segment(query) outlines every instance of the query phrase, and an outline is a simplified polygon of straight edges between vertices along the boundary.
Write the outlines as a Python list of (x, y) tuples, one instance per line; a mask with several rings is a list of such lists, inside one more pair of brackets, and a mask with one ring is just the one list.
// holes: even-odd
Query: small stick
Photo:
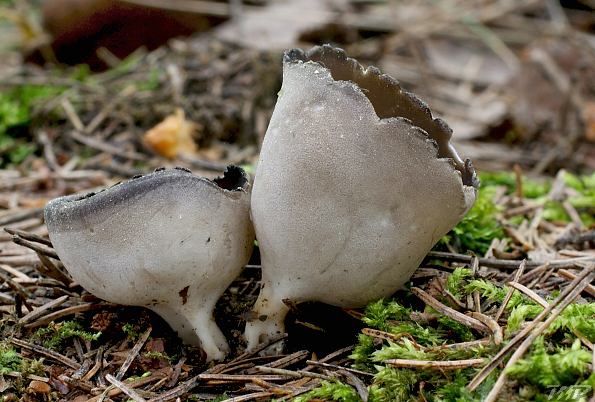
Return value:
[(422, 350), (427, 353), (427, 352), (438, 351), (445, 349), (462, 349), (475, 348), (479, 346), (487, 346), (491, 344), (492, 340), (488, 338), (484, 338), (479, 340), (459, 343), (442, 345), (434, 347), (429, 347)]
[(374, 374), (357, 370), (340, 366), (327, 363), (319, 362), (320, 361), (307, 360), (306, 363), (308, 364), (326, 368), (338, 370), (342, 370), (359, 375), (371, 377), (374, 377)]
[[(172, 389), (167, 391), (155, 398), (150, 399), (149, 402), (162, 402), (169, 401), (182, 395), (197, 386), (198, 379), (199, 378), (195, 377)], [(91, 402), (90, 400), (86, 402)]]
[[(307, 358), (309, 356), (310, 352), (306, 350), (302, 350), (286, 356), (270, 363), (264, 364), (263, 367), (282, 368), (296, 363), (302, 360)], [(256, 368), (251, 368), (246, 374), (251, 374), (257, 372)]]
[(584, 223), (583, 222), (578, 213), (572, 204), (571, 204), (566, 200), (562, 201), (562, 205), (566, 212), (569, 216), (576, 227), (578, 229), (585, 229)]
[(386, 360), (385, 363), (396, 367), (418, 368), (423, 369), (448, 370), (457, 370), (480, 366), (485, 363), (485, 359), (479, 358), (481, 359), (472, 359), (448, 361), (426, 361), (420, 360), (398, 359), (394, 359)]
[[(294, 390), (299, 387), (285, 385), (281, 385), (267, 382), (254, 377), (253, 382), (258, 388), (254, 388), (259, 391), (263, 388), (271, 391), (276, 394), (291, 395)], [(246, 389), (253, 389), (251, 384), (246, 384)], [(312, 381), (309, 378), (308, 381)]]
[[(338, 350), (318, 360), (318, 362), (323, 363), (325, 363), (331, 361), (341, 355), (347, 352), (351, 351), (355, 349), (355, 345), (352, 345)], [(302, 370), (306, 372), (311, 370), (315, 368), (317, 366), (313, 365), (309, 365)]]
[(531, 250), (534, 248), (524, 236), (516, 229), (510, 226), (503, 226), (503, 229), (506, 234), (518, 243), (519, 243), (523, 246), (524, 250)]
[(355, 349), (355, 345), (351, 345), (338, 350), (328, 355), (321, 359), (319, 359), (319, 362), (326, 362), (330, 361), (339, 356), (354, 349)]
[(560, 169), (557, 173), (553, 182), (552, 183), (551, 188), (547, 195), (547, 198), (552, 201), (561, 201), (565, 198), (563, 194), (566, 187), (566, 183), (565, 179), (567, 172), (565, 169)]
[(0, 281), (3, 281), (7, 283), (11, 288), (22, 296), (24, 300), (29, 299), (33, 297), (33, 294), (31, 293), (21, 285), (10, 278), (4, 274), (5, 273), (0, 272)]
[(63, 98), (60, 103), (66, 114), (71, 123), (75, 129), (80, 131), (84, 130), (84, 125), (80, 119), (74, 108), (68, 98)]
[(364, 328), (360, 331), (365, 335), (380, 339), (394, 342), (398, 342), (400, 340), (404, 337), (408, 337), (411, 341), (413, 345), (416, 349), (420, 350), (421, 348), (420, 346), (410, 334), (405, 332), (402, 332), (398, 334), (394, 334), (383, 331), (378, 330), (369, 328)]
[(122, 382), (114, 377), (110, 374), (106, 374), (106, 379), (112, 384), (119, 389), (125, 394), (132, 399), (137, 402), (146, 402), (146, 400), (139, 395), (130, 388), (122, 383)]
[(471, 317), (476, 319), (486, 325), (492, 331), (493, 335), (494, 344), (501, 347), (503, 340), (503, 335), (501, 327), (498, 325), (497, 321), (481, 313), (477, 312), (470, 312), (467, 314)]
[(62, 376), (60, 379), (62, 380), (73, 387), (74, 387), (78, 388), (87, 392), (92, 392), (90, 391), (94, 388), (94, 384), (90, 382), (81, 380), (66, 376)]
[(5, 215), (0, 218), (0, 226), (3, 226), (22, 221), (26, 219), (35, 218), (43, 219), (44, 209), (45, 208), (41, 207), (39, 208), (35, 208), (27, 209), (19, 211)]
[(256, 354), (265, 349), (269, 346), (287, 337), (289, 335), (285, 333), (281, 334), (275, 336), (267, 341), (266, 341), (247, 351), (241, 355), (234, 359), (229, 362), (228, 365), (242, 361)]
[(543, 208), (543, 204), (530, 204), (508, 209), (508, 210), (502, 212), (502, 216), (505, 218), (510, 218), (514, 216), (520, 215), (524, 215), (534, 211), (538, 209)]
[[(252, 379), (256, 376), (252, 375), (243, 375), (239, 374), (235, 375), (231, 374), (200, 374), (195, 377), (199, 380), (208, 381), (212, 381), (239, 382), (252, 382)], [(280, 374), (278, 375), (261, 375), (257, 377), (261, 379), (267, 381), (278, 381), (287, 380), (288, 374)], [(287, 371), (292, 372), (288, 370), (269, 368), (265, 367), (264, 369), (271, 372), (276, 371), (283, 372)]]
[[(230, 402), (241, 402), (253, 400), (258, 401), (256, 400), (261, 400), (264, 398), (273, 396), (276, 394), (272, 389), (267, 391), (257, 392), (245, 395), (239, 396), (235, 396), (229, 399)], [(158, 399), (160, 400), (154, 399), (156, 400), (150, 400), (149, 402), (165, 401), (165, 399)], [(138, 0), (122, 0), (127, 2), (140, 1)], [(172, 399), (171, 397), (167, 400)], [(147, 0), (142, 0), (145, 1)]]
[(14, 267), (21, 266), (30, 266), (35, 265), (38, 261), (38, 256), (34, 253), (29, 253), (24, 255), (14, 256), (8, 256), (0, 257), (0, 264), (6, 264)]
[(103, 357), (104, 347), (102, 344), (97, 350), (95, 354), (95, 362), (93, 367), (83, 376), (81, 380), (84, 381), (90, 381), (91, 378), (98, 372), (101, 367), (103, 362)]
[[(568, 244), (581, 244), (588, 241), (595, 241), (595, 231), (591, 230), (590, 232), (584, 233), (569, 236), (561, 237), (556, 240), (556, 246), (564, 246)], [(560, 252), (566, 252), (569, 256), (572, 253), (578, 255), (586, 255), (587, 253), (582, 252), (578, 252), (574, 250), (560, 250)]]
[(481, 322), (471, 317), (469, 317), (441, 303), (437, 300), (421, 289), (416, 287), (411, 288), (411, 292), (417, 296), (429, 306), (446, 316), (466, 326), (482, 332), (491, 332), (487, 326)]
[(47, 303), (40, 307), (35, 309), (23, 317), (19, 320), (19, 324), (25, 324), (42, 316), (45, 312), (58, 306), (62, 304), (68, 299), (69, 295), (64, 295), (60, 297)]
[(359, 395), (363, 402), (368, 402), (369, 392), (367, 388), (363, 382), (353, 374), (346, 370), (339, 370), (338, 373), (342, 375), (348, 379), (355, 387)]
[(583, 344), (594, 352), (595, 352), (595, 345), (588, 339), (577, 329), (576, 328), (572, 330), (572, 332)]
[(8, 273), (12, 275), (16, 278), (19, 278), (26, 281), (32, 281), (32, 278), (31, 278), (22, 272), (8, 265), (4, 264), (0, 264), (0, 269), (1, 269)]
[(169, 380), (167, 385), (165, 385), (169, 388), (174, 387), (177, 382), (181, 373), (182, 367), (186, 361), (186, 357), (181, 357), (177, 364), (174, 367), (174, 369), (170, 379)]
[(140, 338), (134, 346), (125, 361), (120, 368), (115, 378), (117, 381), (121, 381), (124, 375), (144, 345), (148, 338), (152, 330), (150, 326)]
[(531, 281), (526, 287), (531, 288), (536, 285), (539, 281), (545, 274), (550, 265), (546, 264), (534, 269), (533, 269), (526, 273), (522, 275), (517, 279), (511, 278), (512, 281), (523, 284), (527, 283)]
[(78, 370), (81, 366), (80, 364), (71, 359), (56, 352), (41, 346), (37, 345), (11, 337), (10, 342), (16, 345), (36, 352), (58, 361), (63, 364), (76, 370)]
[(550, 304), (536, 293), (530, 289), (521, 284), (514, 282), (509, 282), (508, 285), (513, 288), (518, 290), (523, 293), (531, 299), (545, 308)]
[(118, 304), (102, 302), (97, 303), (88, 303), (63, 309), (47, 315), (42, 318), (30, 323), (24, 325), (25, 328), (34, 328), (42, 325), (46, 325), (55, 320), (71, 315), (82, 312), (103, 308), (107, 308), (116, 306)]
[[(35, 286), (56, 287), (60, 287), (64, 284), (51, 278), (31, 278), (27, 280), (20, 278), (14, 278), (14, 282), (24, 286)], [(60, 290), (72, 296), (76, 296), (74, 294), (63, 289)]]
[(23, 239), (39, 243), (49, 247), (54, 247), (49, 239), (27, 231), (19, 229), (5, 227), (4, 230), (11, 235), (17, 235)]
[[(558, 270), (557, 274), (562, 277), (566, 279), (573, 280), (576, 278), (576, 275), (566, 270), (562, 269)], [(585, 287), (584, 291), (594, 296), (595, 296), (595, 286), (594, 286), (590, 284)]]
[[(480, 265), (494, 268), (507, 269), (517, 269), (521, 261), (490, 258), (481, 258), (480, 256), (479, 261)], [(574, 268), (578, 262), (588, 262), (595, 261), (595, 256), (590, 256), (586, 257), (581, 257), (549, 261), (549, 267), (557, 269)], [(430, 251), (427, 255), (428, 258), (432, 258), (443, 259), (449, 261), (456, 261), (469, 263), (472, 257), (468, 255), (444, 252)], [(526, 261), (526, 269), (532, 269), (548, 263), (543, 261)]]
[(26, 240), (22, 238), (19, 235), (15, 234), (12, 237), (12, 241), (16, 244), (30, 249), (34, 251), (39, 254), (42, 254), (55, 259), (59, 259), (58, 255), (55, 250), (46, 248), (41, 246), (37, 244)]
[[(33, 380), (45, 382), (49, 382), (50, 379), (46, 377), (37, 376), (37, 375), (30, 374), (25, 377), (25, 378)], [(18, 377), (16, 378), (22, 377), (22, 373), (20, 372), (10, 371), (5, 373), (2, 375), (7, 375), (13, 377)]]
[(43, 265), (35, 264), (36, 269), (41, 272), (41, 273), (65, 284), (68, 286), (73, 283), (73, 279), (69, 276), (50, 260), (50, 258), (43, 254), (39, 253), (38, 252), (38, 256)]
[(273, 368), (261, 366), (255, 367), (260, 371), (266, 373), (272, 374), (276, 374), (282, 376), (286, 376), (298, 378), (307, 377), (315, 378), (324, 380), (328, 381), (332, 381), (333, 379), (332, 377), (321, 374), (308, 372), (303, 370), (293, 371), (290, 370)]
[(117, 156), (122, 157), (128, 159), (139, 161), (146, 161), (148, 157), (144, 154), (132, 151), (126, 151), (119, 148), (111, 145), (83, 135), (77, 131), (71, 131), (70, 136), (75, 140), (91, 148)]
[[(164, 373), (156, 373), (149, 376), (150, 377), (141, 378), (127, 385), (128, 388), (137, 388), (145, 385), (157, 380), (160, 380), (167, 377)], [(120, 389), (116, 388), (108, 391), (106, 396), (112, 397), (121, 394), (123, 391)], [(98, 402), (101, 398), (101, 394), (86, 401), (87, 402)], [(167, 399), (163, 399), (164, 402)], [(153, 399), (150, 400), (153, 401)]]

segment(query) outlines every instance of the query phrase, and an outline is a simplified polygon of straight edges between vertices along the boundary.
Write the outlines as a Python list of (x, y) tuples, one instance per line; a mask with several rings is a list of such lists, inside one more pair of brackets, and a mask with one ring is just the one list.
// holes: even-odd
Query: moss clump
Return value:
[[(426, 400), (430, 402), (462, 401), (477, 402), (483, 401), (493, 386), (500, 372), (498, 368), (473, 392), (467, 391), (467, 386), (481, 368), (467, 368), (455, 372), (427, 369), (397, 368), (385, 363), (389, 359), (404, 359), (434, 361), (445, 361), (484, 357), (486, 361), (490, 361), (500, 348), (493, 345), (462, 348), (444, 348), (449, 344), (482, 338), (482, 335), (459, 324), (446, 317), (421, 325), (408, 319), (413, 309), (404, 305), (403, 300), (381, 300), (369, 304), (365, 310), (364, 322), (372, 328), (402, 336), (398, 342), (384, 341), (362, 334), (358, 336), (359, 343), (351, 355), (354, 360), (353, 367), (374, 374), (372, 385), (368, 387), (369, 402)], [(501, 396), (516, 401), (586, 401), (586, 397), (592, 394), (595, 383), (595, 376), (591, 371), (592, 353), (577, 337), (577, 333), (590, 341), (595, 342), (595, 303), (573, 303), (558, 317), (538, 339), (520, 361), (506, 371), (511, 380), (501, 392)], [(447, 279), (445, 286), (457, 299), (464, 300), (474, 292), (479, 292), (484, 306), (495, 309), (504, 299), (509, 290), (508, 286), (499, 286), (485, 280), (473, 277), (470, 269), (458, 268)], [(504, 313), (508, 320), (508, 336), (521, 326), (522, 322), (532, 319), (542, 311), (542, 307), (515, 290)], [(356, 390), (349, 385), (338, 382), (323, 382), (321, 387), (301, 396), (297, 400), (303, 402), (313, 398), (348, 402), (361, 400)]]
[(38, 329), (33, 336), (33, 339), (41, 339), (43, 342), (43, 346), (50, 349), (55, 348), (64, 340), (71, 337), (76, 336), (89, 341), (96, 340), (101, 336), (101, 332), (95, 332), (95, 333), (84, 331), (82, 325), (75, 321), (63, 321), (65, 322), (58, 323), (52, 322), (45, 327)]

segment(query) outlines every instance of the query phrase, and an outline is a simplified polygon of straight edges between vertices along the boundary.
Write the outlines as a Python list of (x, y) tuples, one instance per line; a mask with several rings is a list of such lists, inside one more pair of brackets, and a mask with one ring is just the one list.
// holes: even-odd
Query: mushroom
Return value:
[(170, 170), (158, 169), (153, 173), (124, 182), (96, 194), (64, 196), (50, 201), (45, 208), (45, 218), (51, 242), (64, 265), (81, 286), (98, 297), (115, 303), (147, 307), (165, 319), (184, 341), (202, 346), (209, 360), (222, 358), (229, 349), (225, 338), (213, 319), (213, 311), (217, 300), (246, 264), (253, 248), (254, 234), (249, 215), (248, 179), (242, 168), (229, 165), (223, 177), (210, 181), (199, 177), (182, 168)]
[(327, 45), (316, 47), (305, 53), (299, 49), (289, 50), (284, 56), (283, 83), (262, 147), (255, 177), (251, 203), (252, 217), (262, 260), (262, 289), (253, 310), (258, 318), (247, 323), (245, 337), (250, 348), (284, 330), (284, 318), (289, 309), (282, 300), (322, 302), (341, 307), (361, 307), (372, 301), (391, 295), (407, 281), (432, 247), (467, 214), (474, 204), (479, 183), (470, 161), (462, 161), (450, 143), (452, 131), (442, 119), (433, 118), (426, 104), (412, 94), (405, 92), (396, 80), (371, 67), (365, 69), (342, 50)]

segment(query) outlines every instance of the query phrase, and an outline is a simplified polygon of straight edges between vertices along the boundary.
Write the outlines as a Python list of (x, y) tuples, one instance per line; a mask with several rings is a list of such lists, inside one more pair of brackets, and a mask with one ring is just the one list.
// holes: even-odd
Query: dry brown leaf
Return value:
[(28, 392), (32, 392), (36, 393), (47, 394), (51, 391), (51, 387), (46, 383), (41, 381), (36, 380), (32, 380), (34, 381), (31, 381), (27, 389)]
[(197, 150), (197, 145), (193, 138), (195, 135), (199, 126), (197, 123), (191, 122), (186, 120), (182, 108), (177, 108), (175, 113), (167, 117), (160, 123), (151, 129), (147, 131), (143, 138), (146, 144), (152, 148), (161, 155), (170, 158), (174, 158), (179, 154), (187, 154), (194, 155)]
[(215, 35), (218, 39), (245, 47), (263, 50), (285, 50), (295, 46), (302, 34), (322, 28), (336, 21), (340, 13), (335, 10), (343, 8), (345, 0), (330, 1), (326, 0), (289, 0), (274, 2), (260, 9), (250, 10), (243, 12), (240, 19), (236, 20), (232, 19), (215, 29)]
[(4, 392), (5, 391), (10, 387), (10, 383), (9, 382), (5, 380), (4, 376), (0, 374), (0, 392)]

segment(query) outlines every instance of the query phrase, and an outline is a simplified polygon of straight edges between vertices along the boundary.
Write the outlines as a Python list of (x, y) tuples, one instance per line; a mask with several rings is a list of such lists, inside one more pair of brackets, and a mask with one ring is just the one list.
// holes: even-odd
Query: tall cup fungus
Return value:
[(318, 301), (341, 307), (360, 307), (371, 301), (391, 295), (408, 280), (429, 250), (464, 217), (474, 204), (479, 184), (470, 161), (461, 160), (449, 142), (453, 131), (442, 120), (433, 118), (426, 104), (413, 95), (403, 91), (397, 81), (372, 67), (365, 69), (341, 50), (327, 45), (314, 48), (305, 53), (298, 49), (289, 50), (284, 56), (283, 85), (262, 146), (252, 193), (252, 216), (262, 260), (262, 289), (254, 308), (258, 317), (247, 324), (245, 335), (250, 348), (284, 330), (283, 324), (288, 308), (282, 301)]
[(51, 241), (62, 262), (76, 281), (92, 294), (109, 301), (127, 305), (144, 306), (161, 315), (186, 342), (200, 345), (205, 351), (209, 360), (222, 358), (228, 350), (227, 341), (213, 319), (213, 310), (216, 302), (227, 287), (239, 274), (249, 259), (253, 246), (254, 234), (249, 215), (250, 197), (247, 190), (249, 183), (246, 175), (241, 168), (230, 165), (222, 178), (211, 181), (198, 177), (183, 169), (164, 170), (160, 169), (151, 174), (124, 182), (99, 193), (85, 196), (65, 196), (50, 201), (45, 208), (45, 218)]

